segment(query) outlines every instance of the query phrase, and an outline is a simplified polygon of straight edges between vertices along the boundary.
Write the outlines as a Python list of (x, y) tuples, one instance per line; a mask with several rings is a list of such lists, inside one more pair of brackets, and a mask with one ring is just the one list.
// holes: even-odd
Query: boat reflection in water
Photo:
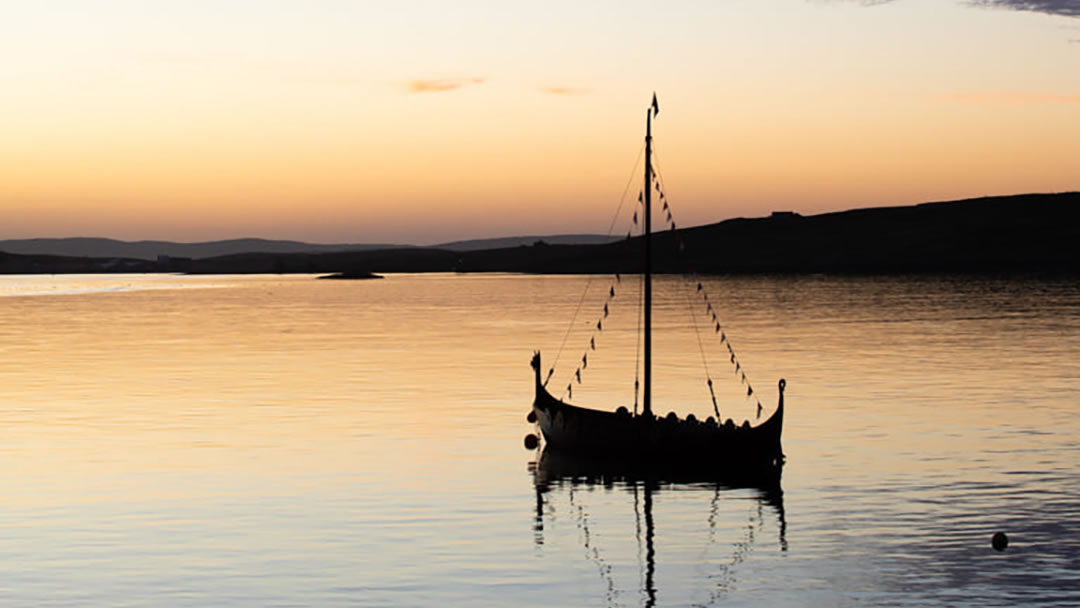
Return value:
[[(779, 551), (787, 551), (785, 511), (779, 477), (735, 480), (722, 478), (704, 468), (700, 470), (666, 470), (662, 467), (648, 467), (621, 461), (581, 460), (553, 450), (548, 445), (530, 465), (536, 490), (535, 543), (539, 546), (545, 543), (545, 523), (552, 524), (562, 501), (567, 501), (584, 538), (587, 558), (597, 563), (608, 588), (608, 604), (614, 604), (618, 590), (611, 565), (603, 563), (601, 550), (595, 546), (598, 535), (591, 533), (587, 511), (582, 504), (582, 490), (597, 489), (623, 491), (632, 496), (640, 573), (640, 592), (644, 606), (656, 606), (659, 591), (656, 579), (657, 566), (663, 561), (665, 553), (662, 541), (658, 542), (654, 514), (654, 497), (662, 493), (683, 495), (711, 493), (709, 510), (701, 513), (700, 527), (686, 521), (678, 521), (680, 529), (691, 525), (692, 542), (700, 541), (704, 546), (701, 554), (729, 543), (731, 556), (705, 560), (701, 563), (680, 563), (705, 574), (707, 589), (701, 589), (707, 599), (693, 601), (695, 605), (707, 605), (722, 600), (736, 582), (735, 567), (745, 560), (755, 545), (763, 541), (755, 537), (775, 516)], [(731, 501), (743, 501), (749, 496), (754, 502), (747, 516), (747, 522), (736, 527), (722, 521), (721, 510), (730, 511)], [(678, 514), (664, 511), (676, 502), (664, 500), (655, 514), (667, 521)], [(731, 532), (742, 532), (736, 539), (731, 537)]]

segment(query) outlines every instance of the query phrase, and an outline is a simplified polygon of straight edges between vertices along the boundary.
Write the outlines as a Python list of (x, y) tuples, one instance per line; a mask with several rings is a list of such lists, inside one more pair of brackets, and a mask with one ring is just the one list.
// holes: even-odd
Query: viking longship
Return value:
[[(636, 400), (633, 412), (623, 406), (612, 412), (574, 405), (552, 395), (546, 388), (555, 368), (542, 379), (540, 351), (534, 353), (531, 364), (535, 374), (535, 397), (529, 420), (537, 425), (547, 453), (555, 452), (579, 462), (610, 463), (634, 467), (643, 466), (695, 470), (705, 467), (717, 476), (743, 482), (754, 482), (765, 479), (778, 479), (784, 462), (781, 441), (784, 411), (784, 379), (779, 380), (778, 407), (761, 422), (762, 405), (758, 402), (758, 423), (721, 421), (711, 378), (707, 380), (716, 416), (700, 421), (691, 414), (682, 419), (673, 413), (660, 418), (653, 414), (652, 387), (652, 248), (651, 240), (652, 192), (654, 186), (663, 201), (664, 196), (653, 168), (651, 124), (659, 109), (655, 93), (647, 112), (644, 152), (644, 188), (639, 198), (644, 216), (642, 231), (643, 326), (642, 405), (639, 413)], [(720, 340), (726, 344), (737, 377), (741, 377), (748, 396), (754, 395), (706, 292), (703, 297)], [(679, 236), (673, 220), (668, 202), (664, 200), (663, 209), (677, 241)], [(575, 375), (580, 383), (582, 369), (580, 365)], [(568, 399), (572, 398), (572, 385), (567, 386)], [(703, 293), (703, 285), (698, 281), (697, 292)], [(587, 352), (581, 363), (587, 364)]]

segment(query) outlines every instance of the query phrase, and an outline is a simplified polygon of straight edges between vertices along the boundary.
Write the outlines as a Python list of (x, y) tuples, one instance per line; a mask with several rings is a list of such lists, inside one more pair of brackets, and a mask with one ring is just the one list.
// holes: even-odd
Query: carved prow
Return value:
[(542, 385), (541, 376), (541, 361), (540, 350), (535, 351), (531, 361), (531, 367), (534, 369), (536, 386), (538, 392)]

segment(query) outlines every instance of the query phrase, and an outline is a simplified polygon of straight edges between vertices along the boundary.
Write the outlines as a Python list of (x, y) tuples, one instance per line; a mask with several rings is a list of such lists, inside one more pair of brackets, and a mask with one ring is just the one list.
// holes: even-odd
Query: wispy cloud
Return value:
[(864, 6), (873, 6), (891, 3), (896, 0), (808, 0), (811, 2), (819, 4), (836, 4), (840, 3), (857, 4)]
[(1080, 17), (1080, 1), (1076, 0), (968, 0), (969, 5), (987, 8), (997, 8), (1040, 13), (1072, 17)]
[(1044, 104), (1080, 104), (1080, 95), (1064, 95), (1037, 93), (1011, 92), (979, 92), (977, 93), (958, 93), (948, 96), (950, 100), (961, 102), (979, 104), (1023, 105)]
[(406, 86), (406, 90), (410, 93), (421, 93), (444, 92), (455, 90), (470, 85), (475, 85), (484, 83), (487, 78), (475, 77), (470, 78), (424, 80), (420, 79), (410, 81)]
[[(1052, 15), (1071, 17), (1080, 17), (1080, 1), (1076, 0), (963, 0), (964, 4), (975, 7), (1013, 10), (1018, 11), (1034, 12)], [(897, 0), (810, 0), (819, 3), (837, 3), (841, 2), (854, 3), (866, 6), (872, 6), (891, 3)]]
[(214, 59), (207, 55), (193, 53), (157, 50), (138, 52), (138, 56), (145, 61), (169, 64), (179, 64), (190, 65), (211, 63)]
[(584, 89), (559, 86), (549, 86), (547, 87), (542, 87), (541, 90), (546, 93), (556, 95), (573, 95), (585, 93)]

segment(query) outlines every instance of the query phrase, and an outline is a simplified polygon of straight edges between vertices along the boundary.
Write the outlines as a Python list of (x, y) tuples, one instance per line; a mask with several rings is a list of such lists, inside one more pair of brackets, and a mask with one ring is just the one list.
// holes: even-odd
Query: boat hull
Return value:
[(578, 461), (604, 461), (624, 464), (629, 467), (653, 466), (689, 470), (706, 470), (718, 477), (737, 481), (778, 478), (784, 462), (780, 439), (782, 430), (783, 402), (769, 419), (756, 426), (719, 425), (715, 423), (681, 419), (634, 416), (623, 409), (619, 412), (608, 412), (575, 406), (554, 398), (538, 383), (533, 410), (547, 449)]

